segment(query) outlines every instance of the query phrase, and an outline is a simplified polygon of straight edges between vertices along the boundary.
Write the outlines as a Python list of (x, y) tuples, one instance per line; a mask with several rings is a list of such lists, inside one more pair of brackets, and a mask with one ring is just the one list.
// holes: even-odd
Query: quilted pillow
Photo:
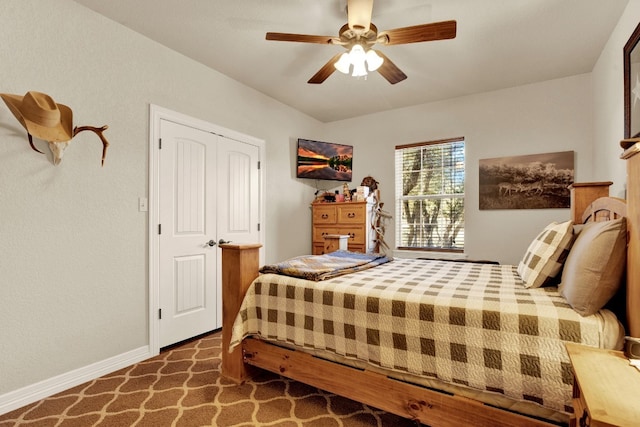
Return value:
[(517, 271), (527, 288), (536, 288), (549, 284), (558, 274), (561, 270), (570, 248), (573, 242), (573, 221), (568, 221), (560, 223), (553, 222), (544, 228), (544, 230), (532, 241), (522, 259), (518, 264)]
[(624, 274), (626, 263), (626, 218), (615, 219), (617, 220), (590, 223), (585, 226), (576, 239), (566, 261), (558, 289), (576, 311), (584, 317), (593, 314), (599, 310), (615, 295), (621, 284)]

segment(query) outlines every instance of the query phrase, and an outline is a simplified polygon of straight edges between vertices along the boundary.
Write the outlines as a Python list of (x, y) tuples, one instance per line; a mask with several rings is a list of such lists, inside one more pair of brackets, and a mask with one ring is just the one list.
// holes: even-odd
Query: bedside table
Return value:
[(573, 402), (574, 414), (570, 420), (570, 426), (638, 426), (640, 422), (640, 371), (629, 364), (628, 360), (621, 351), (599, 349), (572, 343), (566, 343), (566, 347), (571, 363), (574, 374)]

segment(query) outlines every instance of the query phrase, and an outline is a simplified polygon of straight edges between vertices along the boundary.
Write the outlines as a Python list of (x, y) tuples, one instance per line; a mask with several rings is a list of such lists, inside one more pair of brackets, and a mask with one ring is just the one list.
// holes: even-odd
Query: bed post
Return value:
[(569, 186), (570, 194), (571, 220), (575, 223), (582, 223), (583, 214), (587, 208), (592, 202), (601, 197), (605, 197), (609, 196), (609, 186), (614, 183), (610, 181), (604, 182), (596, 182), (574, 183)]
[(249, 375), (248, 371), (243, 359), (242, 347), (238, 346), (229, 354), (229, 347), (233, 324), (249, 285), (259, 275), (259, 252), (260, 244), (247, 244), (241, 245), (221, 244), (222, 252), (222, 309), (223, 313), (222, 326), (222, 359), (221, 372), (223, 376), (239, 384), (243, 382)]
[(628, 147), (620, 157), (627, 161), (627, 219), (628, 237), (627, 260), (627, 321), (629, 329), (628, 334), (634, 337), (640, 337), (640, 143), (636, 143), (630, 146), (626, 146), (621, 143), (624, 148)]

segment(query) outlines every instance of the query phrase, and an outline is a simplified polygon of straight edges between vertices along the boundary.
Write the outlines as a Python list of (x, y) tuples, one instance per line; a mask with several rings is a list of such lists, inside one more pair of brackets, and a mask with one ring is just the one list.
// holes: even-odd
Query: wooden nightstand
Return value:
[(574, 415), (570, 421), (570, 426), (640, 426), (640, 371), (630, 365), (628, 360), (621, 351), (598, 349), (573, 343), (567, 343), (566, 347), (570, 358), (574, 374), (574, 384), (573, 399)]

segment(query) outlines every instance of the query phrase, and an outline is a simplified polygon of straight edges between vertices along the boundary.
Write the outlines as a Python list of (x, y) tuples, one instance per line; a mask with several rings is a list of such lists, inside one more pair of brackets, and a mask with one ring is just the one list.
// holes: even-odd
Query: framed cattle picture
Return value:
[(535, 209), (570, 208), (570, 193), (568, 187), (573, 183), (574, 175), (574, 151), (569, 151), (561, 152), (483, 159), (479, 161), (479, 210), (504, 209)]

